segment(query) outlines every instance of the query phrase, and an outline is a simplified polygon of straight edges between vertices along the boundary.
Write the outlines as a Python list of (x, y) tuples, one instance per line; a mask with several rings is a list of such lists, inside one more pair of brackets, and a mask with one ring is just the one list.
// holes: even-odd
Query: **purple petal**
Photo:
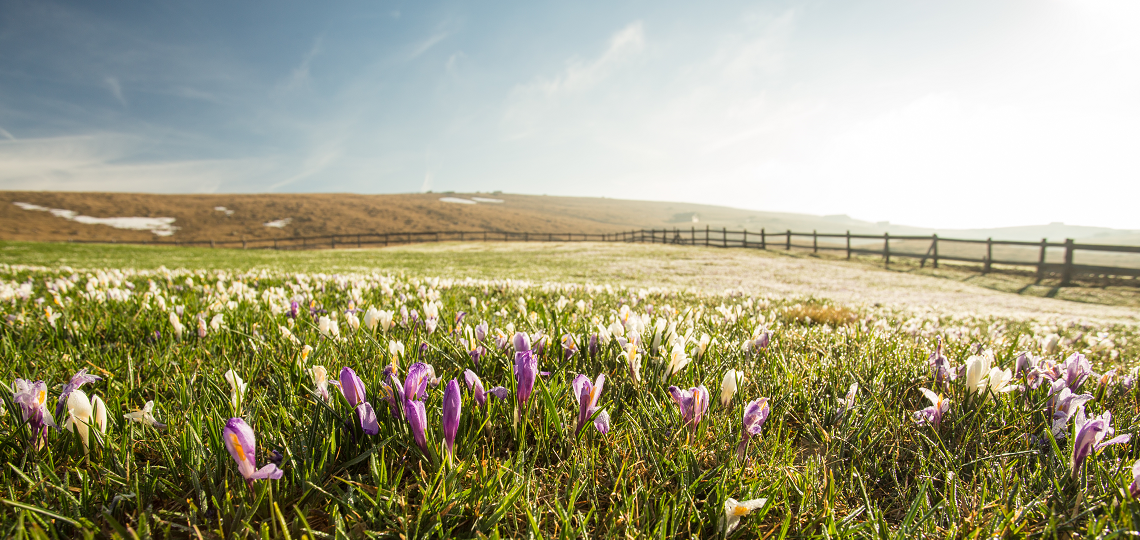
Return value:
[(406, 416), (415, 441), (416, 443), (425, 454), (427, 453), (426, 430), (426, 410), (423, 402), (407, 399), (404, 404)]
[(365, 388), (361, 380), (352, 369), (348, 367), (343, 367), (339, 375), (341, 393), (352, 408), (361, 403), (367, 401)]
[(280, 470), (276, 464), (268, 464), (267, 465), (256, 471), (249, 476), (248, 480), (269, 479), (274, 479), (272, 480), (280, 479), (283, 475), (283, 471)]
[(428, 365), (422, 362), (415, 362), (408, 370), (403, 389), (404, 397), (407, 400), (421, 399), (426, 397), (426, 391), (427, 385), (432, 377), (432, 368)]
[(516, 354), (516, 364), (515, 369), (517, 380), (517, 396), (520, 404), (525, 403), (529, 398), (532, 392), (537, 376), (537, 359), (529, 350), (525, 350)]
[(571, 387), (571, 394), (579, 405), (581, 404), (580, 397), (584, 387), (590, 386), (589, 378), (585, 375), (579, 373), (572, 382)]
[(607, 434), (610, 429), (610, 417), (607, 411), (603, 410), (594, 418), (594, 424), (597, 430), (603, 434)]
[(1131, 438), (1131, 434), (1123, 434), (1116, 437), (1106, 441), (1100, 443), (1095, 445), (1094, 449), (1098, 451), (1108, 446), (1113, 445), (1120, 444), (1124, 444), (1129, 442)]
[(461, 392), (457, 379), (452, 379), (447, 385), (444, 391), (443, 402), (443, 426), (445, 442), (447, 445), (449, 453), (453, 454), (454, 441), (458, 430), (462, 405)]
[(499, 386), (491, 389), (486, 393), (499, 399), (507, 399), (510, 394), (509, 389)]
[(362, 402), (356, 409), (364, 433), (370, 435), (375, 435), (379, 433), (379, 428), (376, 414), (372, 406), (366, 402)]

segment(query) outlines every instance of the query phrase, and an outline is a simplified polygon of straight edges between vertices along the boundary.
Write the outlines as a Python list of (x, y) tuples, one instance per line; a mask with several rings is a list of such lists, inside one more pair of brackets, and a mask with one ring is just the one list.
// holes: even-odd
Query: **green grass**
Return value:
[[(926, 361), (939, 335), (957, 366), (978, 346), (994, 349), (999, 365), (1010, 369), (1019, 350), (1040, 353), (1039, 338), (1056, 331), (1064, 340), (1052, 360), (1085, 350), (1098, 370), (1133, 367), (1140, 344), (1135, 328), (933, 312), (921, 317), (883, 309), (861, 309), (812, 300), (785, 300), (660, 289), (639, 270), (624, 270), (619, 253), (572, 245), (550, 250), (401, 250), (288, 253), (8, 243), (0, 248), (3, 263), (50, 266), (47, 270), (9, 269), (0, 278), (11, 290), (31, 280), (31, 296), (0, 301), (0, 377), (47, 380), (52, 407), (62, 382), (84, 366), (105, 379), (82, 389), (107, 401), (110, 424), (103, 440), (86, 453), (75, 435), (54, 430), (37, 450), (9, 392), (0, 392), (6, 414), (0, 417), (0, 537), (230, 537), (309, 538), (552, 537), (717, 537), (726, 499), (768, 498), (770, 504), (745, 518), (733, 537), (803, 538), (1026, 537), (1115, 537), (1140, 526), (1140, 505), (1127, 492), (1137, 445), (1112, 446), (1091, 457), (1075, 477), (1068, 470), (1072, 440), (1030, 442), (1045, 433), (1047, 388), (980, 398), (968, 394), (961, 379), (942, 389), (954, 402), (941, 428), (914, 425), (911, 413), (927, 405), (918, 387), (936, 388)], [(476, 366), (459, 344), (451, 323), (462, 310), (467, 324), (541, 332), (556, 338), (539, 357), (545, 372), (518, 423), (514, 396), (479, 411), (466, 389), (454, 462), (442, 458), (442, 384), (426, 397), (429, 449), (425, 456), (414, 443), (407, 423), (390, 413), (379, 397), (381, 369), (394, 360), (403, 374), (416, 359), (430, 363), (445, 382), (474, 368), (486, 386), (513, 387), (512, 352), (495, 349)], [(568, 332), (584, 338), (614, 320), (623, 304), (649, 316), (641, 383), (632, 380), (613, 341), (590, 356), (561, 357), (557, 338)], [(314, 396), (308, 366), (351, 367), (362, 377), (379, 418), (380, 434), (366, 436), (336, 389), (327, 404)], [(282, 480), (258, 481), (248, 489), (221, 440), (221, 428), (232, 415), (244, 418), (258, 435), (257, 464), (265, 464), (272, 449), (284, 453)], [(357, 307), (418, 309), (437, 294), (442, 307), (437, 331), (399, 325), (386, 332), (350, 331), (344, 311), (355, 296)], [(305, 308), (292, 326), (297, 339), (315, 348), (307, 357), (277, 329), (289, 322), (262, 295), (276, 287), (339, 316), (343, 340), (322, 338)], [(652, 328), (659, 315), (676, 324), (677, 336), (715, 337), (706, 354), (666, 382), (664, 351), (652, 353)], [(1121, 387), (1118, 380), (1106, 387), (1087, 381), (1089, 415), (1112, 410), (1117, 433), (1139, 434), (1140, 390)], [(613, 418), (608, 435), (589, 427), (574, 437), (577, 410), (569, 383), (579, 373), (608, 376), (600, 404)], [(665, 388), (707, 385), (714, 401), (695, 433), (687, 430)], [(743, 463), (734, 458), (745, 403), (762, 396), (771, 398), (771, 414)], [(73, 277), (59, 266), (125, 269), (86, 289), (93, 272), (75, 272), (76, 285), (55, 304), (46, 282)], [(124, 422), (122, 415), (153, 399), (166, 431)], [(174, 340), (167, 314), (147, 292), (151, 280), (168, 307), (184, 305), (185, 337)], [(721, 377), (729, 368), (744, 370), (746, 382), (727, 408), (718, 402)], [(770, 346), (752, 355), (740, 347), (762, 320), (774, 334)], [(250, 385), (236, 411), (223, 374), (231, 368)], [(225, 327), (198, 338), (195, 315), (224, 313)], [(839, 415), (836, 404), (854, 381), (860, 388), (854, 410)], [(98, 301), (99, 292), (125, 288), (135, 286), (128, 299)], [(388, 340), (405, 342), (409, 356), (392, 359)], [(43, 316), (47, 305), (63, 315), (52, 327)], [(1085, 338), (1108, 331), (1112, 349)], [(195, 270), (161, 272), (159, 266)]]

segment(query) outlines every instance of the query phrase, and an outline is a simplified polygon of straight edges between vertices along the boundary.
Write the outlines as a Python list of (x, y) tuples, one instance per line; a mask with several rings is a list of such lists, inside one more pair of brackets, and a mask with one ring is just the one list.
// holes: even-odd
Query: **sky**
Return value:
[(829, 215), (936, 228), (973, 228), (1053, 223), (1140, 229), (1140, 2), (1089, 0), (626, 2), (170, 1), (72, 2), (0, 0), (0, 189), (180, 193), (305, 193), (501, 192), (693, 202), (759, 210)]

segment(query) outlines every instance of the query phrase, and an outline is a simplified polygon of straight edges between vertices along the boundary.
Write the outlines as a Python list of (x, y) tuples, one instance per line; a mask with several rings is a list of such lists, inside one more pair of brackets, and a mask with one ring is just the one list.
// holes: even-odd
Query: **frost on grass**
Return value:
[(120, 528), (208, 537), (309, 535), (309, 528), (335, 535), (406, 537), (547, 536), (578, 530), (591, 537), (758, 537), (787, 526), (788, 537), (878, 537), (884, 524), (897, 537), (1024, 536), (1091, 536), (1099, 530), (1129, 530), (1140, 507), (1132, 436), (1140, 430), (1136, 363), (1140, 340), (1135, 326), (1058, 316), (1015, 318), (925, 308), (846, 306), (813, 298), (590, 283), (395, 275), (382, 269), (348, 273), (42, 268), (0, 265), (0, 342), (7, 358), (0, 377), (12, 382), (0, 418), (0, 483), (14, 505), (0, 506), (0, 532), (35, 526), (69, 538)]

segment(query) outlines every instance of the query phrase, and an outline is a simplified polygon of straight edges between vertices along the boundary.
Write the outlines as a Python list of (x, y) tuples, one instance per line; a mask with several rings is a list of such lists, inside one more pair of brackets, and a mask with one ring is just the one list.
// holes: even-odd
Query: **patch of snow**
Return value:
[(262, 224), (267, 227), (278, 228), (283, 228), (291, 222), (291, 218), (285, 218), (269, 222)]
[(26, 210), (33, 211), (45, 211), (50, 213), (54, 216), (85, 224), (105, 225), (120, 229), (149, 231), (158, 236), (170, 236), (179, 228), (172, 226), (176, 219), (169, 217), (120, 217), (102, 218), (80, 215), (76, 212), (64, 209), (54, 209), (28, 203), (16, 202), (14, 204)]
[(443, 197), (438, 200), (441, 202), (449, 203), (468, 204), (477, 204), (475, 201), (467, 199), (452, 197)]
[(224, 212), (227, 216), (233, 215), (234, 211), (227, 208), (223, 206), (218, 206), (213, 208), (215, 210), (220, 212)]
[(472, 200), (483, 203), (503, 203), (505, 200), (498, 199), (478, 197), (472, 197)]

